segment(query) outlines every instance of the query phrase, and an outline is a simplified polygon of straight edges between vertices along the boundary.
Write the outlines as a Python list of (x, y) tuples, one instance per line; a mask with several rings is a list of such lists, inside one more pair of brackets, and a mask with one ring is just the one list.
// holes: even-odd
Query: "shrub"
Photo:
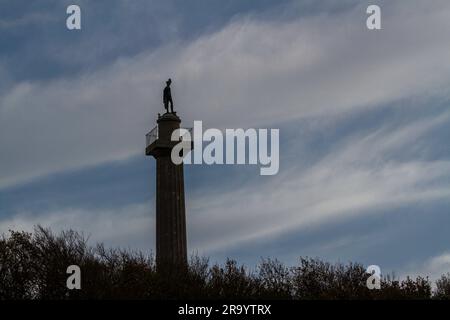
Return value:
[[(450, 295), (450, 274), (444, 275), (436, 282), (436, 288), (433, 294), (428, 278), (410, 278), (400, 281), (388, 276), (381, 280), (381, 290), (369, 290), (366, 285), (368, 276), (363, 265), (357, 263), (333, 264), (316, 259), (301, 257), (297, 266), (289, 268), (276, 259), (262, 259), (255, 271), (250, 271), (243, 265), (239, 265), (237, 261), (229, 259), (222, 265), (218, 264), (210, 265), (207, 258), (192, 256), (187, 267), (177, 272), (157, 272), (154, 255), (145, 255), (140, 252), (112, 249), (107, 249), (101, 244), (94, 247), (87, 246), (87, 238), (74, 231), (65, 231), (55, 236), (50, 230), (37, 226), (33, 233), (10, 231), (8, 236), (0, 237), (0, 299), (196, 299), (300, 299), (304, 300), (321, 299), (331, 300), (344, 299), (428, 299), (432, 297), (439, 299), (448, 299)], [(67, 266), (77, 264), (82, 270), (82, 290), (70, 290), (66, 288)]]

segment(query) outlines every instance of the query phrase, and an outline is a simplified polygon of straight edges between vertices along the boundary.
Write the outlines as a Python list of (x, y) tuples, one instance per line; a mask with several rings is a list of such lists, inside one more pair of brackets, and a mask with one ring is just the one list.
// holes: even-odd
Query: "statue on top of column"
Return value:
[(173, 103), (170, 86), (172, 82), (173, 81), (169, 78), (166, 82), (166, 87), (164, 88), (163, 95), (163, 102), (167, 113), (169, 113), (169, 103), (170, 105), (170, 112), (173, 113), (174, 113), (173, 108)]

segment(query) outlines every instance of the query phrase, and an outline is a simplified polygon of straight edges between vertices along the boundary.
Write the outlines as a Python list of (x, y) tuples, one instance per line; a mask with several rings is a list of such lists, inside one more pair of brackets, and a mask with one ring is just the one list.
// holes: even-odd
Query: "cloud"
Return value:
[(429, 277), (430, 281), (434, 282), (439, 279), (443, 275), (447, 275), (450, 271), (450, 252), (443, 252), (435, 256), (432, 256), (420, 263), (416, 262), (405, 267), (406, 272), (402, 273), (401, 278), (406, 278), (408, 275), (413, 277), (420, 276)]
[(50, 229), (55, 232), (72, 229), (79, 232), (88, 237), (91, 245), (98, 243), (104, 243), (108, 246), (137, 249), (143, 250), (143, 252), (149, 252), (149, 248), (153, 248), (155, 243), (154, 233), (152, 232), (155, 228), (154, 218), (151, 214), (149, 204), (134, 204), (113, 209), (103, 210), (90, 210), (74, 208), (66, 208), (50, 211), (43, 214), (37, 215), (33, 212), (21, 212), (11, 217), (0, 220), (0, 234), (9, 232), (7, 230), (33, 231), (34, 226), (39, 225)]
[[(288, 163), (283, 163), (285, 169), (272, 178), (262, 177), (248, 180), (240, 188), (227, 188), (219, 179), (206, 181), (187, 199), (188, 247), (202, 254), (211, 255), (228, 248), (234, 253), (264, 241), (276, 240), (292, 233), (318, 229), (329, 224), (338, 223), (354, 218), (383, 213), (387, 209), (405, 208), (419, 204), (429, 205), (449, 198), (450, 160), (418, 157), (429, 142), (428, 138), (438, 129), (447, 125), (449, 121), (449, 113), (445, 111), (432, 116), (420, 117), (414, 121), (386, 123), (371, 130), (354, 130), (351, 135), (339, 139), (312, 163), (304, 163), (300, 154), (293, 148), (296, 157)], [(120, 206), (110, 209), (67, 208), (55, 209), (41, 215), (32, 211), (19, 213), (0, 222), (0, 231), (5, 231), (9, 228), (31, 230), (33, 225), (42, 224), (56, 230), (71, 228), (93, 235), (91, 240), (104, 242), (110, 246), (122, 246), (146, 250), (154, 248), (155, 228), (151, 202), (146, 202), (132, 205)], [(341, 250), (351, 246), (356, 236), (358, 243), (370, 246), (375, 234), (350, 235), (332, 243)], [(302, 248), (310, 252), (323, 252), (327, 250), (316, 243), (316, 247)], [(291, 145), (296, 143), (295, 139), (288, 142), (285, 150), (289, 150)], [(319, 135), (320, 128), (314, 127), (313, 136)], [(289, 259), (298, 252), (289, 250)], [(404, 159), (402, 154), (413, 152)]]
[(424, 274), (429, 275), (431, 279), (436, 279), (440, 278), (441, 275), (446, 274), (450, 271), (450, 252), (446, 252), (438, 256), (432, 257), (425, 265), (425, 269)]
[[(384, 211), (421, 204), (429, 206), (450, 198), (450, 161), (444, 157), (427, 157), (427, 151), (446, 148), (434, 143), (434, 139), (444, 139), (449, 121), (449, 112), (436, 113), (433, 102), (448, 101), (450, 45), (448, 41), (450, 5), (447, 1), (410, 1), (409, 5), (382, 1), (383, 30), (375, 33), (365, 29), (365, 6), (349, 3), (332, 12), (317, 11), (312, 15), (255, 15), (238, 17), (221, 29), (194, 39), (173, 41), (156, 49), (142, 49), (139, 54), (58, 79), (14, 82), (14, 77), (8, 77), (6, 65), (0, 64), (0, 82), (9, 86), (0, 90), (0, 190), (34, 178), (143, 154), (144, 134), (154, 125), (157, 112), (161, 112), (161, 91), (163, 82), (170, 76), (174, 79), (175, 105), (186, 126), (191, 126), (193, 120), (204, 120), (204, 127), (281, 127), (282, 159), (280, 174), (269, 179), (252, 178), (233, 190), (217, 181), (207, 181), (207, 190), (195, 190), (188, 202), (188, 246), (208, 255), (224, 248), (239, 248), (293, 233)], [(92, 235), (91, 242), (102, 241), (111, 246), (128, 246), (145, 250), (154, 246), (154, 222), (150, 203), (139, 203), (110, 209), (60, 208), (43, 208), (47, 213), (25, 211), (0, 221), (0, 232), (11, 228), (29, 230), (38, 222), (55, 230), (72, 228)], [(310, 128), (309, 134), (331, 140), (323, 151), (303, 145), (306, 137), (300, 135), (285, 137), (283, 127), (306, 125)], [(374, 237), (350, 234), (339, 241), (313, 248), (309, 251), (343, 250), (355, 242), (370, 244)], [(371, 120), (378, 125), (357, 127), (358, 116), (377, 110), (391, 111), (400, 105), (405, 115)], [(67, 47), (58, 61), (62, 63), (73, 58), (81, 63), (83, 53), (97, 42), (93, 35), (71, 56), (72, 47)], [(440, 273), (448, 258), (446, 252), (421, 267), (424, 273)], [(330, 133), (329, 122), (350, 132), (343, 135)], [(102, 55), (102, 47), (91, 50), (92, 62)], [(314, 161), (303, 160), (310, 155)]]
[[(205, 251), (212, 251), (269, 238), (276, 238), (290, 232), (299, 232), (352, 217), (383, 212), (387, 209), (402, 208), (421, 203), (433, 203), (450, 198), (450, 187), (447, 182), (450, 175), (450, 161), (444, 160), (420, 159), (417, 155), (421, 153), (420, 145), (417, 141), (425, 138), (433, 130), (448, 123), (449, 115), (445, 113), (397, 126), (387, 126), (367, 132), (358, 132), (338, 143), (317, 161), (307, 167), (302, 163), (301, 156), (297, 157), (297, 163), (284, 164), (289, 167), (273, 178), (256, 183), (249, 183), (236, 190), (231, 190), (221, 193), (209, 193), (191, 200), (192, 206), (188, 211), (193, 213), (188, 221), (194, 234), (198, 235), (193, 246)], [(405, 159), (400, 156), (415, 143), (417, 144), (414, 156)]]
[(48, 13), (40, 12), (30, 12), (18, 18), (12, 19), (0, 19), (0, 28), (4, 31), (6, 29), (22, 27), (30, 27), (30, 25), (34, 25), (39, 24), (51, 22), (57, 20), (54, 15)]
[(156, 113), (161, 111), (161, 85), (168, 76), (175, 78), (174, 91), (176, 108), (187, 124), (196, 119), (205, 121), (206, 126), (229, 127), (280, 126), (283, 122), (312, 116), (348, 113), (354, 110), (362, 110), (402, 99), (424, 98), (447, 95), (450, 75), (447, 59), (450, 49), (450, 45), (446, 39), (450, 23), (447, 18), (450, 8), (447, 1), (438, 1), (426, 10), (417, 10), (425, 4), (415, 0), (414, 5), (384, 4), (384, 30), (373, 34), (364, 27), (364, 7), (358, 6), (330, 15), (317, 15), (285, 20), (281, 17), (265, 20), (254, 17), (243, 17), (235, 20), (217, 32), (205, 35), (191, 42), (178, 41), (151, 51), (145, 51), (131, 58), (120, 58), (109, 66), (56, 80), (19, 82), (0, 97), (0, 188), (52, 173), (124, 158), (143, 152), (143, 135), (153, 126)]

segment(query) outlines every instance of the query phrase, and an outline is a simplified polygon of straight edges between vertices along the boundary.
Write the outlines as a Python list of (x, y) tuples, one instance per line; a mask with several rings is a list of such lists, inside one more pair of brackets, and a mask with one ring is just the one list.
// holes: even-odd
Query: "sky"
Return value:
[[(202, 120), (204, 128), (275, 128), (280, 130), (280, 170), (275, 176), (260, 176), (258, 165), (185, 165), (185, 177), (188, 247), (189, 253), (210, 256), (210, 261), (222, 263), (229, 256), (251, 267), (264, 257), (275, 257), (291, 266), (303, 255), (333, 262), (360, 262), (366, 265), (379, 265), (383, 274), (428, 275), (433, 279), (450, 270), (450, 63), (450, 3), (446, 0), (337, 1), (325, 0), (248, 1), (228, 0), (108, 1), (0, 0), (0, 234), (12, 229), (30, 231), (38, 224), (56, 231), (74, 229), (89, 237), (89, 243), (103, 242), (108, 246), (155, 252), (155, 159), (145, 156), (145, 134), (154, 127), (158, 112), (163, 112), (161, 93), (166, 79), (171, 77), (175, 108), (185, 127), (192, 127), (194, 120)], [(66, 29), (66, 7), (71, 4), (80, 5), (82, 30), (75, 31)], [(368, 30), (366, 9), (371, 3), (381, 6), (382, 30)]]

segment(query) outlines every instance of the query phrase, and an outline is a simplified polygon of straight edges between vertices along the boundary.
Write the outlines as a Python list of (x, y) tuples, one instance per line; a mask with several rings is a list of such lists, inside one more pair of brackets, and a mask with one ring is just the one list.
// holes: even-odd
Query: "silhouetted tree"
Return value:
[[(101, 244), (94, 247), (88, 246), (87, 239), (82, 234), (69, 230), (56, 235), (49, 230), (38, 226), (33, 233), (12, 231), (0, 238), (0, 299), (209, 299), (325, 299), (329, 300), (346, 299), (448, 299), (450, 295), (450, 274), (444, 275), (436, 282), (436, 288), (433, 293), (428, 278), (410, 278), (400, 281), (388, 276), (381, 279), (381, 290), (369, 290), (366, 285), (368, 276), (363, 265), (357, 263), (333, 264), (316, 259), (301, 257), (297, 266), (289, 268), (276, 259), (262, 259), (255, 271), (250, 271), (243, 265), (239, 265), (237, 261), (229, 259), (222, 265), (218, 264), (210, 265), (207, 258), (192, 256), (187, 267), (177, 272), (162, 272), (157, 270), (154, 255), (145, 255), (140, 252), (115, 249), (107, 249)], [(68, 275), (66, 271), (69, 265), (77, 265), (81, 268), (82, 290), (69, 290), (66, 285)]]
[(436, 288), (434, 293), (434, 297), (437, 299), (450, 299), (450, 272), (446, 274), (441, 276), (441, 278), (436, 281)]
[(263, 259), (262, 260), (258, 267), (259, 271), (258, 277), (260, 284), (260, 298), (275, 299), (280, 299), (287, 300), (292, 299), (293, 293), (293, 281), (290, 270), (281, 262), (276, 259), (272, 259)]

